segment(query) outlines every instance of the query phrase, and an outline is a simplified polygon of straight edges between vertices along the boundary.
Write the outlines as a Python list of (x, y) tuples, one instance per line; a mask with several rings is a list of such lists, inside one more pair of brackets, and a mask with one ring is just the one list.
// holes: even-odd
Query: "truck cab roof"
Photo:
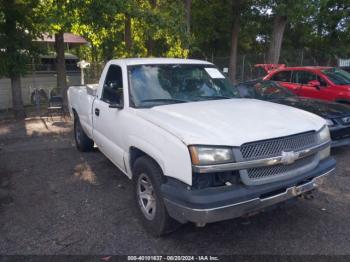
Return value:
[(212, 65), (212, 63), (205, 61), (201, 60), (189, 59), (169, 58), (126, 58), (124, 59), (115, 59), (110, 61), (109, 63), (113, 64), (118, 63), (122, 63), (128, 66), (130, 65), (151, 64), (205, 64)]

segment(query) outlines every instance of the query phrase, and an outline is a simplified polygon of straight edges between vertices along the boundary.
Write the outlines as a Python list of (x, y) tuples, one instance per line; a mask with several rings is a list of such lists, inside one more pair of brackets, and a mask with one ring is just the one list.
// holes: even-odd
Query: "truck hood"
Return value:
[(136, 109), (137, 114), (145, 120), (150, 122), (171, 133), (180, 139), (187, 145), (193, 144), (239, 146), (243, 143), (286, 136), (309, 131), (321, 129), (326, 123), (322, 118), (308, 112), (295, 108), (268, 102), (251, 99), (227, 99), (223, 100), (217, 100), (194, 102), (157, 106), (147, 109)]

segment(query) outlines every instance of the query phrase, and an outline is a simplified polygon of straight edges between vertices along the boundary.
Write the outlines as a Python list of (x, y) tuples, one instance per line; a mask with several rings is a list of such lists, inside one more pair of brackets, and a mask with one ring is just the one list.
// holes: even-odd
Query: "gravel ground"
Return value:
[(53, 122), (41, 120), (28, 120), (24, 122), (0, 122), (0, 254), (143, 254), (209, 254), (213, 255), (234, 254), (350, 254), (350, 148), (343, 148), (332, 151), (338, 163), (336, 176), (330, 177), (315, 195), (313, 200), (299, 199), (296, 204), (268, 211), (246, 219), (241, 218), (207, 225), (203, 228), (197, 228), (192, 224), (187, 224), (171, 235), (161, 238), (154, 238), (145, 232), (136, 217), (131, 194), (131, 183), (112, 163), (97, 150), (89, 153), (79, 153), (74, 146), (71, 122)]

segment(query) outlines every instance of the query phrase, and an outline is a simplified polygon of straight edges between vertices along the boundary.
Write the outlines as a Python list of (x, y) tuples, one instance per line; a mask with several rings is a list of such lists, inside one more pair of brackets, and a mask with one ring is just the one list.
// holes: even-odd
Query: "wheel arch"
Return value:
[(78, 114), (75, 108), (73, 106), (71, 109), (72, 115), (73, 113), (74, 118), (78, 117)]
[(73, 107), (69, 107), (68, 110), (69, 108), (69, 113), (72, 120), (74, 121), (79, 118), (77, 110)]
[(155, 164), (157, 164), (161, 170), (163, 175), (164, 175), (164, 171), (163, 164), (159, 156), (158, 156), (153, 152), (146, 150), (141, 150), (140, 147), (136, 146), (130, 146), (129, 151), (129, 157), (127, 162), (129, 166), (128, 169), (130, 170), (130, 174), (129, 177), (132, 178), (133, 176), (132, 172), (133, 166), (135, 162), (139, 157), (146, 156), (153, 160)]

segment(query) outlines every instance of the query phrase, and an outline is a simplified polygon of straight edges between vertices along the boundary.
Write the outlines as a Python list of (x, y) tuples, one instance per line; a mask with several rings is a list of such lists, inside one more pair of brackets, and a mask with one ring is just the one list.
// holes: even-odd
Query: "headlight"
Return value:
[(331, 140), (330, 135), (329, 128), (326, 126), (324, 127), (318, 132), (319, 136), (319, 140), (322, 144), (322, 142), (326, 142)]
[(334, 122), (333, 121), (329, 119), (325, 119), (326, 121), (327, 126), (330, 126), (328, 127), (333, 126), (334, 126)]
[[(320, 130), (318, 134), (319, 134), (319, 139), (320, 143), (326, 142), (331, 140), (330, 135), (329, 128), (326, 126)], [(328, 147), (320, 151), (319, 154), (320, 160), (324, 159), (330, 156), (330, 144)]]
[(233, 153), (231, 148), (223, 147), (198, 146), (190, 146), (189, 149), (193, 165), (205, 165), (220, 164), (224, 163), (233, 162), (234, 160)]

